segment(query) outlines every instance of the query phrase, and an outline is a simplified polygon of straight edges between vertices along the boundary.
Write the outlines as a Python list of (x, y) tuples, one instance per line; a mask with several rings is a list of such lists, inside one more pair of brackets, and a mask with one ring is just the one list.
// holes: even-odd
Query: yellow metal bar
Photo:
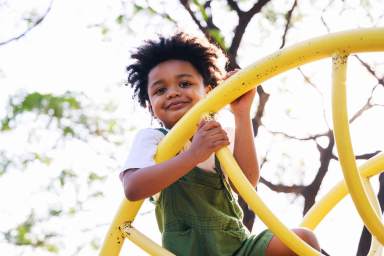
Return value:
[(314, 204), (306, 214), (303, 219), (301, 225), (302, 227), (306, 227), (310, 229), (314, 230), (324, 217), (345, 197), (348, 193), (346, 185), (344, 181), (341, 181), (335, 185), (322, 199)]
[(121, 203), (119, 209), (116, 214), (104, 240), (101, 250), (99, 255), (102, 256), (119, 255), (121, 249), (124, 242), (124, 237), (121, 232), (120, 227), (123, 223), (128, 222), (132, 222), (134, 219), (143, 202), (142, 200), (134, 202), (129, 201), (124, 198)]
[(183, 116), (167, 135), (165, 139), (159, 144), (158, 153), (159, 160), (166, 160), (173, 156), (182, 149), (188, 139), (192, 137), (201, 118), (205, 113), (216, 112), (249, 90), (256, 87), (261, 83), (274, 76), (301, 65), (331, 56), (337, 51), (349, 53), (381, 51), (384, 51), (384, 28), (371, 28), (369, 29), (360, 29), (330, 34), (302, 42), (278, 51), (268, 56), (241, 70), (235, 75), (226, 80), (210, 92), (205, 99), (196, 104), (187, 114)]
[[(268, 79), (285, 71), (302, 65), (307, 63), (331, 56), (336, 51), (349, 53), (362, 52), (384, 51), (384, 28), (372, 28), (368, 29), (359, 29), (331, 34), (305, 41), (283, 49), (266, 57), (242, 70), (227, 80), (210, 92), (206, 99), (202, 100), (191, 109), (173, 128), (159, 145), (156, 158), (160, 162), (167, 160), (174, 156), (184, 145), (189, 138), (194, 134), (196, 126), (204, 114), (212, 112), (216, 112), (246, 92)], [(116, 242), (119, 236), (115, 221), (121, 224), (128, 219), (127, 215), (136, 215), (142, 203), (132, 204), (124, 199), (122, 203), (130, 205), (126, 207), (121, 206), (109, 231), (104, 242), (102, 249), (103, 254), (111, 250), (107, 255), (117, 255), (120, 250), (121, 244)]]
[(285, 226), (269, 209), (263, 202), (247, 179), (234, 159), (230, 150), (226, 147), (219, 150), (216, 154), (224, 170), (236, 188), (248, 205), (279, 239), (298, 255), (312, 256), (313, 255), (321, 255), (321, 253), (317, 251), (303, 241), (294, 233)]
[[(309, 210), (304, 217), (300, 226), (308, 228), (314, 230), (317, 226), (323, 219), (348, 193), (347, 187), (345, 181), (340, 181), (314, 205)], [(364, 164), (359, 167), (359, 171), (362, 177), (369, 178), (373, 176), (378, 174), (384, 170), (384, 153), (380, 153), (374, 157), (367, 160)]]
[(367, 196), (365, 189), (357, 168), (350, 138), (346, 98), (346, 87), (345, 83), (346, 79), (346, 68), (347, 56), (345, 55), (338, 54), (333, 57), (333, 75), (332, 106), (334, 129), (335, 140), (340, 162), (346, 183), (356, 208), (365, 225), (371, 234), (375, 235), (380, 242), (384, 245), (384, 226), (380, 218), (374, 209), (374, 207)]
[[(372, 203), (377, 214), (381, 216), (381, 209), (380, 204), (375, 194), (371, 184), (368, 179), (369, 178), (362, 178), (363, 183), (365, 188), (367, 192), (367, 195), (369, 199)], [(368, 252), (367, 256), (381, 256), (382, 250), (382, 246), (375, 236), (372, 235), (371, 243), (369, 252)]]
[(121, 230), (124, 236), (141, 248), (150, 255), (167, 256), (173, 256), (176, 255), (163, 248), (159, 245), (155, 243), (150, 239), (132, 226), (131, 223), (127, 222), (128, 223), (124, 223), (121, 227)]

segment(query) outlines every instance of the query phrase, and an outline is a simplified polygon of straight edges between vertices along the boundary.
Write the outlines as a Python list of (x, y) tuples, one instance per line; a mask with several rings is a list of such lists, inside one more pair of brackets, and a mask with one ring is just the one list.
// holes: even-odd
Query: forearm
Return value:
[(254, 143), (254, 137), (252, 125), (249, 115), (249, 113), (243, 113), (245, 114), (235, 116), (235, 126), (236, 124), (235, 133), (234, 152), (234, 156), (243, 172), (253, 186), (256, 187), (259, 180), (259, 167), (257, 159), (257, 155)]
[(189, 151), (185, 151), (171, 159), (162, 163), (139, 169), (125, 172), (123, 179), (124, 192), (128, 200), (134, 201), (144, 199), (157, 193), (169, 186), (194, 168), (197, 164), (193, 156)]

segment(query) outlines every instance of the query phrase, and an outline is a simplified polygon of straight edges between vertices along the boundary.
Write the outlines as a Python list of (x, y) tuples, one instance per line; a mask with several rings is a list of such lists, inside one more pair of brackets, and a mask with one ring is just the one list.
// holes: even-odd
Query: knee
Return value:
[(292, 230), (304, 241), (308, 244), (315, 249), (320, 250), (320, 246), (316, 236), (312, 231), (306, 228), (297, 228)]

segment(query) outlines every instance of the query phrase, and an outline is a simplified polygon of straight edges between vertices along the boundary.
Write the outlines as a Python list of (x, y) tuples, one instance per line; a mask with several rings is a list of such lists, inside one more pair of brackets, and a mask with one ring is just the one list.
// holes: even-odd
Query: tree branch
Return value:
[[(357, 160), (367, 160), (371, 158), (372, 157), (373, 157), (381, 152), (382, 151), (378, 150), (377, 151), (369, 153), (362, 154), (360, 155), (356, 155), (355, 158)], [(339, 161), (339, 158), (337, 156), (333, 154), (332, 157), (335, 160)]]
[(294, 2), (290, 10), (287, 12), (286, 17), (286, 23), (284, 31), (282, 38), (282, 43), (280, 47), (281, 50), (284, 46), (285, 46), (287, 33), (291, 23), (292, 14), (294, 10), (297, 6), (297, 0), (294, 0)]
[(358, 55), (354, 55), (354, 56), (366, 69), (373, 77), (375, 77), (380, 85), (384, 86), (384, 77), (382, 77), (380, 78), (379, 76), (371, 66), (360, 58)]
[(243, 14), (243, 12), (239, 7), (237, 3), (238, 2), (236, 2), (232, 0), (227, 0), (228, 5), (229, 5), (232, 10), (236, 11), (236, 12), (238, 15), (239, 16)]
[(53, 3), (53, 0), (51, 0), (48, 7), (43, 15), (38, 19), (29, 27), (23, 32), (20, 34), (5, 41), (1, 42), (0, 41), (0, 46), (2, 46), (17, 40), (21, 39), (21, 38), (26, 36), (29, 32), (40, 24), (42, 23), (42, 22), (46, 17), (50, 11), (52, 7)]
[(180, 0), (180, 2), (187, 11), (191, 17), (192, 19), (198, 27), (204, 34), (209, 40), (209, 35), (207, 31), (207, 28), (202, 25), (200, 21), (199, 21), (194, 13), (191, 9), (188, 0)]
[(320, 157), (319, 162), (320, 160), (320, 165), (317, 172), (315, 177), (311, 184), (305, 188), (303, 195), (304, 199), (304, 205), (303, 214), (305, 214), (312, 206), (315, 202), (316, 196), (317, 195), (323, 180), (325, 176), (329, 169), (330, 162), (333, 158), (333, 150), (335, 143), (333, 133), (330, 129), (327, 134), (328, 140), (328, 145), (324, 148), (317, 143), (317, 148), (319, 151)]
[[(234, 63), (233, 64), (237, 63), (236, 60), (237, 53), (242, 39), (247, 26), (254, 15), (260, 11), (270, 0), (259, 0), (258, 2), (253, 5), (253, 7), (246, 12), (241, 11), (241, 13), (238, 13), (239, 22), (234, 31), (234, 36), (228, 51), (228, 56), (230, 60), (230, 63)], [(232, 66), (234, 67), (229, 67), (232, 69), (239, 67), (237, 66)]]
[(312, 135), (305, 137), (299, 137), (287, 134), (283, 132), (279, 131), (273, 131), (269, 130), (266, 128), (271, 134), (276, 135), (281, 135), (287, 138), (302, 141), (315, 140), (321, 137), (328, 136), (329, 131), (328, 131), (321, 133), (313, 135)]
[(303, 185), (297, 185), (287, 186), (283, 184), (275, 184), (269, 181), (262, 177), (260, 177), (260, 182), (265, 185), (270, 189), (276, 192), (291, 193), (297, 194), (298, 195), (302, 195), (303, 191), (305, 188), (305, 186)]
[(259, 96), (259, 103), (254, 118), (252, 118), (252, 122), (254, 135), (256, 137), (258, 133), (258, 129), (261, 124), (262, 124), (261, 119), (263, 115), (265, 107), (270, 95), (263, 90), (262, 86), (258, 86), (257, 88), (257, 92)]

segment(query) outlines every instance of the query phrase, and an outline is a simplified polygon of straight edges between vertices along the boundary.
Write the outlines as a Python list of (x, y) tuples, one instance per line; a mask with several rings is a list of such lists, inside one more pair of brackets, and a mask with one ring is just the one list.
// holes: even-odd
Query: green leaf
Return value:
[(10, 121), (11, 121), (9, 117), (4, 118), (1, 122), (1, 131), (7, 131), (11, 130), (10, 125)]
[(73, 171), (66, 169), (64, 171), (63, 169), (59, 176), (58, 178), (59, 178), (60, 185), (63, 187), (68, 179), (72, 180), (72, 179), (77, 177), (77, 176)]
[(108, 126), (107, 130), (110, 134), (111, 133), (115, 130), (118, 125), (118, 124), (116, 120), (111, 120), (108, 122)]
[(96, 181), (104, 181), (106, 178), (106, 176), (101, 176), (95, 173), (96, 172), (91, 172), (88, 177), (88, 184), (90, 184)]
[(145, 9), (141, 6), (136, 4), (134, 4), (133, 8), (134, 6), (134, 10), (133, 13), (136, 14), (142, 11), (143, 10)]
[(199, 1), (197, 0), (193, 0), (193, 2), (198, 8), (202, 16), (205, 21), (208, 21), (209, 18), (208, 15), (205, 10), (203, 5), (199, 3)]
[(57, 118), (63, 117), (64, 109), (70, 109), (75, 110), (80, 109), (81, 105), (79, 101), (75, 98), (76, 97), (68, 92), (62, 95), (54, 96), (50, 94), (42, 94), (38, 92), (34, 92), (25, 96), (20, 103), (14, 102), (18, 100), (16, 96), (11, 97), (10, 102), (11, 111), (13, 115), (6, 120), (2, 121), (3, 125), (1, 126), (7, 127), (10, 120), (15, 118), (16, 116), (25, 112), (30, 112), (35, 111), (39, 114), (47, 114), (52, 115)]
[(116, 19), (116, 23), (120, 25), (122, 25), (125, 19), (125, 16), (121, 14), (122, 15), (119, 15)]
[(45, 244), (44, 246), (46, 250), (53, 253), (57, 253), (59, 252), (59, 248), (55, 245), (51, 244)]
[(73, 216), (74, 215), (77, 213), (77, 209), (75, 207), (71, 207), (68, 212), (68, 214)]
[(104, 25), (101, 29), (101, 34), (104, 36), (108, 34), (109, 30), (109, 28), (105, 26)]
[(227, 49), (225, 45), (224, 37), (222, 35), (220, 31), (221, 30), (215, 29), (209, 29), (208, 31), (209, 33), (215, 40), (220, 46), (223, 49)]
[(64, 126), (63, 132), (64, 136), (69, 136), (67, 135), (73, 136), (75, 135), (75, 131), (70, 127), (66, 126), (65, 128)]
[(104, 195), (105, 194), (101, 191), (97, 191), (99, 192), (96, 192), (92, 194), (88, 197), (93, 198), (103, 197)]
[(63, 211), (60, 209), (59, 210), (55, 209), (51, 209), (50, 208), (49, 213), (51, 216), (56, 216), (54, 217), (59, 216), (60, 216)]

